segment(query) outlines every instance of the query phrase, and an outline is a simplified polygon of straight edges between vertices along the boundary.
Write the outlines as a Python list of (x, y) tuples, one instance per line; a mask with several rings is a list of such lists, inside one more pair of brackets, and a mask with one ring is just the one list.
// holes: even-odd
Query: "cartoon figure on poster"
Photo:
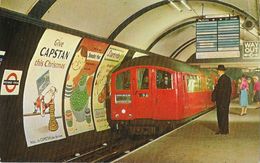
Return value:
[[(104, 103), (106, 98), (106, 85), (103, 85), (103, 87), (97, 87), (96, 92), (98, 93), (96, 93), (98, 96), (98, 102), (105, 107)], [(96, 80), (95, 85), (95, 86), (99, 84), (100, 83), (106, 83), (107, 77), (103, 75), (102, 77), (101, 73), (102, 75), (102, 71), (99, 71), (97, 77), (98, 80)], [(104, 68), (106, 67), (101, 67), (101, 69)]]
[(93, 79), (93, 76), (89, 76), (92, 74), (87, 73), (86, 68), (87, 58), (86, 60), (87, 51), (82, 47), (80, 47), (78, 51), (77, 51), (73, 60), (67, 77), (67, 81), (65, 91), (65, 117), (66, 123), (69, 133), (69, 135), (73, 135), (82, 132), (92, 130), (94, 129), (92, 120), (90, 107), (91, 103), (90, 99), (91, 93), (91, 87)]
[(65, 90), (65, 95), (66, 99), (65, 100), (67, 104), (66, 106), (67, 108), (65, 117), (68, 127), (72, 127), (73, 125), (73, 117), (74, 115), (76, 122), (81, 122), (85, 120), (85, 114), (84, 116), (85, 111), (84, 109), (88, 101), (88, 96), (86, 92), (85, 86), (87, 77), (87, 75), (82, 75), (79, 82), (76, 81), (78, 75), (79, 76), (85, 63), (85, 57), (81, 55), (83, 49), (79, 49), (76, 54), (70, 67)]
[(55, 103), (54, 102), (55, 93), (57, 92), (56, 87), (52, 86), (46, 93), (42, 94), (39, 96), (38, 97), (34, 103), (34, 112), (32, 113), (40, 113), (43, 118), (45, 116), (45, 112), (49, 107), (51, 103)]
[(36, 83), (38, 91), (38, 96), (34, 102), (33, 101), (34, 106), (34, 110), (33, 113), (36, 114), (41, 113), (39, 114), (43, 117), (45, 117), (46, 110), (48, 110), (50, 114), (50, 118), (48, 126), (48, 129), (51, 131), (55, 131), (59, 128), (58, 123), (55, 117), (55, 95), (57, 92), (57, 88), (50, 83), (50, 77), (49, 70), (42, 75), (42, 76), (37, 79)]
[(85, 63), (85, 56), (84, 58), (81, 54), (81, 48), (75, 55), (75, 56), (71, 65), (71, 68), (69, 70), (69, 74), (67, 79), (66, 88), (65, 92), (66, 92), (65, 96), (68, 97), (70, 97), (72, 92), (71, 89), (72, 87), (76, 87), (75, 86), (74, 80), (76, 76), (78, 76), (83, 67)]

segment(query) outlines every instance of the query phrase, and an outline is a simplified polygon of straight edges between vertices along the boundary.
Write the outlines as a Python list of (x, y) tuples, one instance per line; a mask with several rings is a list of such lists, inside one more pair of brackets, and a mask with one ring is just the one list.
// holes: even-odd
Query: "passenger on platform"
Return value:
[(257, 76), (255, 76), (253, 77), (254, 83), (254, 101), (257, 102), (257, 108), (259, 108), (260, 106), (260, 84), (259, 80)]
[(249, 86), (248, 93), (248, 103), (249, 105), (253, 103), (254, 85), (251, 77), (248, 77), (247, 80)]
[(219, 131), (216, 132), (216, 134), (228, 134), (229, 132), (229, 118), (228, 113), (229, 115), (229, 109), (231, 94), (232, 89), (231, 84), (231, 80), (225, 73), (226, 67), (225, 69), (224, 65), (218, 65), (217, 71), (219, 76), (217, 84), (214, 89), (213, 91), (212, 98), (216, 103), (217, 109), (217, 115), (218, 125)]
[(242, 75), (242, 77), (241, 82), (242, 80), (240, 87), (239, 87), (241, 91), (240, 98), (241, 113), (240, 114), (241, 116), (246, 115), (248, 104), (248, 94), (249, 86), (247, 81), (245, 75)]

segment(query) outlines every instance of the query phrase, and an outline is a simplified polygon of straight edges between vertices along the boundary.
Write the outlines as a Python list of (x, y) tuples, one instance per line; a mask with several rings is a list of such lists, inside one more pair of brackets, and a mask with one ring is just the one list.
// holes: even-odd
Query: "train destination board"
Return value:
[(235, 17), (210, 18), (207, 18), (202, 20), (198, 20), (196, 24), (196, 58), (198, 59), (215, 58), (227, 58), (240, 57), (240, 22), (239, 17), (235, 16)]

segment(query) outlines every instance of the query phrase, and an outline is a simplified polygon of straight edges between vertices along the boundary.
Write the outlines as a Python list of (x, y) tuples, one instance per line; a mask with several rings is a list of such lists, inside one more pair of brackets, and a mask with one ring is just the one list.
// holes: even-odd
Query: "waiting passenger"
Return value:
[(249, 87), (245, 76), (243, 74), (240, 87), (241, 92), (240, 97), (240, 98), (241, 113), (240, 114), (241, 116), (246, 115), (247, 111), (248, 101), (248, 91)]
[(148, 76), (145, 76), (143, 79), (141, 87), (141, 89), (148, 89), (149, 87), (149, 80)]
[(163, 76), (165, 77), (162, 77), (160, 82), (158, 86), (158, 88), (163, 89), (171, 88), (168, 76)]
[(161, 80), (158, 86), (158, 88), (163, 89), (167, 88), (166, 87), (165, 83), (165, 79), (163, 78), (161, 78)]
[(259, 80), (257, 76), (255, 76), (253, 77), (254, 83), (254, 101), (257, 102), (257, 108), (259, 108), (260, 106), (260, 84)]
[(217, 116), (219, 131), (216, 132), (216, 134), (228, 134), (229, 132), (229, 116), (228, 118), (229, 110), (230, 100), (232, 88), (231, 87), (231, 80), (225, 73), (225, 69), (224, 65), (218, 65), (218, 66), (217, 70), (219, 77), (216, 87), (214, 89), (212, 96), (214, 101), (216, 101), (217, 111)]

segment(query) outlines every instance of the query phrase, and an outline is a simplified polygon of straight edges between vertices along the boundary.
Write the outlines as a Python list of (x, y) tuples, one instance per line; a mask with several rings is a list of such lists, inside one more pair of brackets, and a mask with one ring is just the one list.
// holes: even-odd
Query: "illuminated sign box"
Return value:
[(233, 17), (212, 18), (208, 18), (201, 20), (197, 20), (196, 27), (196, 58), (198, 59), (215, 58), (227, 58), (240, 57), (240, 51), (239, 47), (240, 43), (240, 21), (238, 16)]

